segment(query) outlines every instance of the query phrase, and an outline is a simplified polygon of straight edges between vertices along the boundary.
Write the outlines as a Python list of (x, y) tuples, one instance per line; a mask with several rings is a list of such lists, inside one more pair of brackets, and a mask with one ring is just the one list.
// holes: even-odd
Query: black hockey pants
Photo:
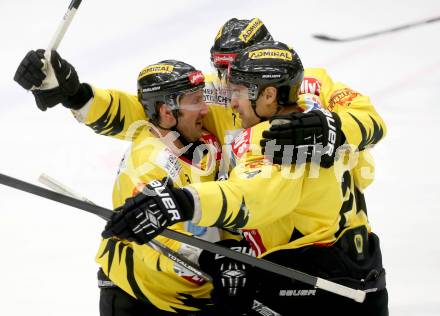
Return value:
[(210, 309), (214, 307), (207, 307), (207, 311), (199, 312), (185, 312), (173, 313), (159, 309), (152, 304), (136, 299), (119, 288), (111, 281), (107, 277), (100, 268), (98, 272), (98, 282), (100, 290), (100, 303), (99, 301), (100, 316), (221, 316)]
[[(317, 246), (312, 246), (289, 250), (278, 251), (265, 256), (265, 259), (323, 278), (357, 289), (367, 290), (366, 300), (362, 303), (322, 290), (314, 288), (306, 284), (263, 271), (259, 274), (260, 278), (260, 284), (257, 299), (269, 307), (275, 310), (284, 316), (297, 315), (380, 316), (388, 316), (388, 295), (385, 282), (385, 271), (382, 266), (382, 260), (378, 237), (374, 233), (367, 234), (365, 227), (360, 227), (347, 232), (336, 244), (327, 247)], [(360, 242), (359, 235), (364, 236)], [(358, 251), (353, 243), (357, 243)]]

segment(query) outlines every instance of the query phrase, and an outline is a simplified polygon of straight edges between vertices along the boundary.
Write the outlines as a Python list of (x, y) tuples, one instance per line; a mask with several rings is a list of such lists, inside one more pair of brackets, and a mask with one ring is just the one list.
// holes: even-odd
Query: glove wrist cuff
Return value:
[(81, 83), (77, 91), (74, 95), (67, 97), (62, 103), (64, 107), (74, 110), (78, 110), (82, 108), (93, 96), (93, 91), (89, 84), (83, 83)]
[(192, 195), (184, 189), (178, 188), (170, 188), (171, 191), (178, 203), (180, 208), (180, 211), (182, 218), (183, 221), (191, 220), (193, 218), (194, 212), (194, 201)]

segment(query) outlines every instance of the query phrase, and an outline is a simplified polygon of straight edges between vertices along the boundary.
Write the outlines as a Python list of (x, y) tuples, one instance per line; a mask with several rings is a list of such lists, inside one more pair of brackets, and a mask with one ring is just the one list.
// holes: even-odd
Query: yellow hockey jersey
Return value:
[[(348, 143), (357, 147), (361, 150), (370, 145), (376, 144), (385, 136), (386, 130), (385, 124), (377, 113), (369, 98), (353, 90), (341, 82), (334, 82), (323, 68), (305, 68), (304, 77), (299, 94), (312, 94), (319, 98), (322, 105), (327, 109), (338, 113), (341, 119), (341, 127)], [(133, 137), (133, 133), (127, 133), (134, 122), (147, 120), (146, 114), (136, 96), (116, 90), (104, 90), (93, 87), (94, 96), (82, 109), (73, 111), (76, 118), (81, 122), (92, 128), (96, 133), (129, 140)], [(205, 80), (204, 98), (208, 105), (210, 110), (203, 123), (205, 128), (216, 136), (221, 145), (229, 145), (232, 138), (237, 135), (234, 131), (241, 128), (241, 121), (228, 105), (230, 96), (228, 89), (219, 80), (215, 74), (207, 74)]]
[[(209, 303), (209, 294), (212, 289), (211, 285), (148, 246), (113, 238), (102, 240), (96, 260), (110, 280), (127, 293), (140, 300), (152, 303), (158, 308), (172, 312), (183, 310), (195, 311), (201, 309)], [(181, 186), (200, 181), (214, 180), (216, 175), (219, 156), (217, 154), (220, 147), (214, 136), (209, 133), (203, 133), (201, 147), (211, 144), (211, 155), (206, 155), (199, 161), (190, 161), (187, 157), (180, 155), (181, 151), (173, 146), (173, 137), (171, 133), (160, 139), (150, 132), (151, 125), (144, 121), (144, 126), (140, 127), (138, 133), (121, 163), (114, 187), (113, 198), (113, 204), (115, 208), (121, 206), (127, 198), (142, 190), (143, 185), (154, 179), (160, 179), (167, 177), (173, 181), (175, 186)], [(189, 222), (174, 224), (171, 229), (202, 238), (215, 242), (221, 237), (218, 229), (198, 227)], [(173, 240), (158, 236), (156, 239), (175, 251), (196, 262), (200, 250)]]
[[(135, 134), (133, 131), (133, 126), (136, 122), (149, 120), (148, 119), (142, 105), (135, 95), (112, 89), (104, 90), (96, 87), (92, 87), (94, 96), (86, 105), (79, 110), (72, 111), (77, 120), (93, 129), (95, 133), (127, 140), (132, 141)], [(234, 113), (229, 105), (229, 93), (225, 86), (221, 84), (217, 76), (207, 74), (205, 76), (204, 99), (209, 108), (209, 113), (203, 118), (203, 125), (205, 129), (213, 134), (218, 140), (221, 146), (225, 145), (225, 140), (230, 142), (236, 134), (233, 132), (241, 128), (241, 122), (237, 115)]]
[(386, 135), (386, 128), (385, 124), (374, 108), (369, 97), (363, 95), (340, 82), (334, 82), (325, 69), (319, 68), (305, 68), (304, 77), (299, 94), (312, 94), (319, 97), (320, 101), (324, 108), (328, 109), (329, 111), (338, 113), (341, 120), (341, 128), (346, 138), (346, 142), (362, 150), (379, 142)]
[[(342, 128), (349, 142), (363, 148), (380, 140), (384, 133), (384, 125), (368, 98), (358, 94), (354, 97), (347, 92), (348, 98), (340, 98), (338, 90), (344, 89), (342, 84), (333, 84), (323, 69), (312, 69), (307, 70), (301, 93), (312, 93), (320, 98), (325, 106), (339, 112), (342, 119)], [(176, 293), (182, 289), (189, 290), (184, 286), (175, 286), (172, 282), (171, 291), (160, 286), (156, 289), (149, 289), (147, 285), (156, 282), (163, 282), (167, 278), (174, 278), (175, 270), (170, 268), (174, 264), (168, 263), (168, 271), (170, 275), (158, 274), (162, 277), (152, 279), (139, 277), (134, 277), (128, 273), (126, 264), (117, 264), (115, 248), (127, 249), (131, 255), (139, 247), (146, 247), (111, 239), (103, 241), (97, 260), (115, 283), (133, 296), (149, 300), (159, 307), (167, 310), (188, 309), (188, 302), (193, 302), (192, 297), (207, 298), (210, 290), (198, 288), (190, 290), (191, 296), (183, 295), (189, 299), (184, 302), (176, 298)], [(78, 120), (85, 123), (98, 133), (123, 139), (132, 140), (137, 138), (137, 128), (129, 128), (136, 122), (144, 122), (147, 118), (141, 104), (137, 100), (136, 96), (113, 90), (103, 90), (94, 88), (94, 98), (80, 110), (74, 112)], [(225, 137), (225, 135), (235, 135), (230, 132), (240, 127), (240, 121), (226, 104), (221, 104), (226, 98), (218, 98), (218, 95), (228, 95), (227, 91), (221, 90), (215, 82), (208, 79), (205, 89), (205, 100), (209, 104), (210, 114), (205, 118), (204, 127), (216, 134), (222, 144), (228, 144), (233, 136)], [(128, 181), (128, 186), (120, 179), (119, 184), (119, 190), (135, 190), (135, 184)], [(120, 205), (133, 192), (125, 192), (121, 198), (115, 200), (115, 207)], [(151, 262), (144, 257), (136, 263), (145, 261), (155, 263), (161, 262), (161, 257), (154, 253)], [(161, 179), (165, 174), (149, 173), (150, 177), (142, 182), (156, 178)], [(150, 162), (149, 154), (137, 162), (140, 165)], [(249, 236), (256, 236), (254, 232), (245, 232), (246, 237), (251, 240)], [(138, 283), (143, 280), (145, 284), (140, 288)], [(284, 244), (284, 240), (273, 245)], [(171, 245), (174, 250), (180, 246)], [(172, 229), (180, 229), (173, 225)], [(113, 251), (106, 251), (107, 247)], [(132, 267), (139, 265), (133, 263)], [(177, 278), (178, 285), (181, 280)], [(167, 243), (175, 243), (167, 240)], [(128, 262), (134, 262), (133, 258)], [(235, 193), (241, 195), (240, 191)], [(185, 184), (182, 178), (181, 183)], [(129, 278), (123, 277), (129, 275)]]
[[(262, 137), (262, 132), (269, 127), (269, 122), (264, 122), (243, 131), (236, 139), (242, 145), (235, 147), (238, 160), (238, 164), (232, 171), (228, 180), (207, 182), (202, 184), (193, 184), (187, 187), (198, 201), (194, 221), (198, 225), (224, 227), (231, 229), (240, 229), (257, 254), (261, 256), (280, 249), (296, 248), (312, 244), (330, 244), (337, 240), (346, 229), (364, 225), (370, 230), (362, 189), (371, 182), (372, 170), (373, 166), (367, 152), (360, 153), (349, 151), (330, 168), (321, 168), (316, 164), (309, 163), (296, 166), (285, 166), (273, 165), (262, 155), (259, 143)], [(355, 167), (357, 172), (350, 171)]]

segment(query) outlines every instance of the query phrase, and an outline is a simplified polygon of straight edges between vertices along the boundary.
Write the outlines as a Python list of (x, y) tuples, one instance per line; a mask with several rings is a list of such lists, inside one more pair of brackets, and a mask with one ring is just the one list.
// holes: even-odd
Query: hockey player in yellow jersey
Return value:
[[(42, 70), (44, 55), (44, 50), (29, 51), (17, 69), (14, 79), (25, 89), (41, 86), (43, 79), (50, 90), (32, 89), (38, 108), (45, 110), (59, 103), (72, 110), (77, 119), (93, 129), (96, 133), (113, 137), (130, 140), (131, 135), (127, 135), (128, 129), (135, 121), (147, 119), (145, 111), (135, 95), (112, 89), (105, 90), (86, 83), (80, 83), (77, 73), (72, 65), (60, 57), (56, 51), (52, 52), (47, 71), (55, 73), (55, 82), (47, 83), (46, 75)], [(227, 65), (232, 61), (240, 50), (260, 41), (271, 40), (272, 37), (261, 19), (255, 18), (249, 20), (232, 18), (221, 27), (216, 36), (210, 53), (212, 63), (215, 68), (214, 72), (206, 75), (205, 81), (204, 98), (210, 110), (203, 120), (204, 127), (216, 136), (222, 146), (228, 145), (241, 127), (240, 118), (233, 112), (228, 104), (230, 93), (224, 82)], [(328, 110), (338, 112), (341, 119), (341, 128), (349, 144), (356, 145), (361, 150), (369, 144), (378, 142), (384, 135), (384, 125), (369, 99), (339, 82), (333, 82), (324, 69), (318, 68), (306, 68), (304, 79), (302, 83), (300, 93), (311, 93), (317, 95)], [(309, 139), (301, 140), (292, 137), (288, 143), (294, 145), (312, 143)], [(296, 125), (294, 131), (302, 132), (306, 127)], [(279, 158), (277, 151), (274, 158), (276, 162)], [(274, 134), (267, 137), (280, 137)], [(322, 160), (326, 161), (327, 157), (323, 155)], [(331, 156), (328, 163), (332, 163)], [(229, 151), (225, 151), (226, 157)]]
[[(94, 85), (80, 82), (73, 66), (65, 60), (61, 58), (57, 51), (51, 53), (49, 66), (47, 70), (55, 73), (56, 81), (49, 84), (45, 81), (46, 85), (53, 88), (46, 90), (32, 89), (38, 107), (43, 111), (60, 103), (67, 108), (71, 109), (77, 120), (91, 128), (98, 134), (129, 140), (133, 135), (126, 135), (132, 123), (141, 120), (147, 120), (146, 114), (136, 95), (113, 89), (101, 89)], [(210, 110), (203, 120), (204, 128), (216, 136), (223, 146), (225, 135), (234, 134), (231, 132), (241, 128), (240, 121), (229, 107), (229, 92), (224, 82), (224, 71), (229, 59), (222, 60), (221, 56), (233, 57), (238, 50), (264, 40), (271, 40), (272, 37), (263, 22), (257, 18), (249, 20), (239, 20), (234, 18), (227, 21), (218, 32), (211, 50), (211, 59), (215, 69), (212, 73), (204, 74), (205, 78), (204, 98)], [(44, 55), (44, 49), (35, 51), (29, 51), (18, 67), (14, 78), (23, 88), (39, 87), (47, 75), (42, 71)], [(245, 42), (239, 39), (242, 33), (246, 35), (252, 27), (252, 36), (248, 36)], [(72, 74), (66, 79), (68, 72)]]
[[(183, 189), (175, 189), (172, 193), (176, 204), (181, 205), (178, 212), (198, 225), (240, 229), (258, 254), (263, 258), (353, 287), (367, 291), (366, 301), (360, 304), (334, 294), (326, 293), (294, 281), (260, 272), (257, 279), (260, 284), (258, 298), (284, 315), (302, 314), (319, 315), (325, 313), (332, 315), (388, 315), (387, 294), (378, 238), (371, 230), (368, 220), (365, 201), (361, 191), (370, 179), (362, 183), (362, 172), (355, 173), (351, 169), (350, 156), (353, 152), (339, 148), (339, 158), (333, 166), (320, 167), (320, 157), (338, 149), (343, 139), (338, 115), (320, 108), (318, 102), (305, 114), (320, 111), (312, 116), (325, 121), (334, 136), (322, 138), (322, 146), (314, 146), (311, 157), (308, 150), (300, 151), (294, 165), (273, 165), (268, 156), (264, 156), (260, 147), (263, 131), (269, 128), (268, 119), (277, 114), (287, 114), (304, 111), (297, 97), (303, 78), (303, 67), (297, 53), (280, 42), (265, 42), (251, 46), (238, 54), (230, 69), (229, 79), (232, 91), (232, 105), (240, 114), (243, 126), (248, 128), (235, 140), (241, 143), (235, 145), (238, 162), (228, 180), (193, 184)], [(110, 223), (107, 230), (111, 235), (113, 226), (125, 232), (132, 232), (135, 225), (137, 242), (146, 242), (174, 220), (165, 220), (165, 225), (152, 227), (147, 219), (153, 213), (157, 217), (159, 213), (169, 218), (168, 210), (160, 203), (144, 202)], [(121, 224), (122, 218), (132, 218), (136, 215), (145, 219), (141, 224), (137, 221)], [(175, 191), (185, 191), (191, 195), (180, 195)], [(360, 159), (361, 163), (370, 162)]]
[[(202, 130), (202, 120), (209, 110), (203, 99), (204, 78), (201, 72), (182, 62), (170, 60), (145, 67), (141, 72), (138, 79), (139, 98), (151, 122), (141, 121), (129, 131), (134, 136), (132, 145), (122, 161), (114, 187), (113, 202), (115, 208), (134, 201), (131, 197), (139, 192), (147, 192), (151, 187), (146, 184), (157, 178), (166, 178), (175, 185), (182, 186), (201, 181), (215, 180), (217, 172), (217, 163), (220, 156), (220, 147), (214, 136)], [(101, 315), (196, 315), (207, 315), (213, 312), (208, 310), (211, 306), (210, 295), (212, 285), (154, 250), (150, 246), (112, 238), (104, 238), (96, 258), (102, 268)], [(189, 222), (179, 222), (171, 228), (186, 233), (190, 233), (213, 242), (219, 241), (224, 235), (218, 229), (197, 227)], [(173, 250), (197, 262), (201, 250), (159, 236), (158, 240)]]
[[(52, 56), (59, 87), (49, 92), (33, 90), (37, 103), (42, 110), (62, 101), (65, 106), (73, 109), (77, 118), (101, 134), (131, 140), (133, 133), (128, 133), (130, 125), (139, 120), (146, 120), (146, 115), (136, 96), (113, 90), (102, 90), (84, 83), (75, 82), (71, 81), (77, 78), (76, 72), (71, 65), (62, 59), (55, 51)], [(211, 51), (211, 57), (218, 70), (219, 74), (213, 74), (205, 89), (205, 99), (210, 107), (210, 113), (203, 118), (205, 126), (217, 135), (222, 144), (227, 131), (240, 127), (240, 119), (226, 106), (222, 102), (227, 99), (229, 93), (220, 82), (224, 79), (225, 67), (236, 55), (240, 49), (270, 36), (260, 19), (244, 20), (230, 19), (221, 29), (216, 37), (214, 45)], [(380, 140), (384, 134), (384, 125), (368, 98), (339, 83), (334, 84), (323, 69), (306, 69), (300, 93), (313, 93), (320, 99), (324, 106), (331, 110), (337, 111), (341, 119), (341, 129), (345, 138), (350, 143), (361, 149)], [(26, 72), (38, 67), (41, 56), (30, 52), (24, 60), (17, 71), (16, 80), (25, 87), (34, 85), (38, 86), (43, 79), (42, 75), (26, 77)], [(320, 160), (332, 163), (334, 157), (322, 155)], [(305, 137), (293, 144), (310, 144)], [(295, 125), (296, 131), (306, 130), (310, 127)], [(74, 74), (66, 81), (65, 76), (69, 71)], [(320, 121), (318, 125), (313, 126), (322, 129)], [(305, 105), (314, 103), (306, 100)], [(276, 151), (274, 159), (278, 157)], [(235, 142), (234, 147), (239, 145)]]

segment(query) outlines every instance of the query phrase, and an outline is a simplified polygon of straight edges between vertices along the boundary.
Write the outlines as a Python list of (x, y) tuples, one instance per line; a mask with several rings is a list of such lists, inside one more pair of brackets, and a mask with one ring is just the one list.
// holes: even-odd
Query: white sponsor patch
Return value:
[(156, 164), (160, 166), (167, 171), (167, 172), (173, 180), (176, 180), (181, 170), (181, 167), (179, 163), (178, 158), (167, 148), (165, 148), (157, 155), (156, 160)]
[(242, 131), (239, 135), (235, 137), (232, 143), (232, 151), (237, 159), (239, 159), (249, 150), (251, 139), (251, 129), (249, 128), (247, 129)]

